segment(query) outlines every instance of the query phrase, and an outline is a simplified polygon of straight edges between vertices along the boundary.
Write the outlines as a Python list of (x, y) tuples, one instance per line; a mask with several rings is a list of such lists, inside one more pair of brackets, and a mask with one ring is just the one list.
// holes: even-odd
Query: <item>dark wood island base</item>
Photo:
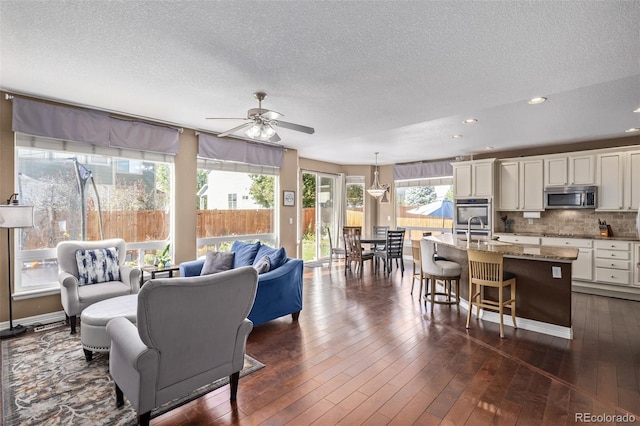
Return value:
[[(573, 339), (572, 323), (571, 286), (572, 262), (577, 256), (577, 250), (561, 248), (561, 251), (517, 244), (502, 243), (498, 244), (470, 243), (468, 247), (466, 242), (455, 239), (450, 235), (440, 235), (427, 238), (437, 241), (438, 254), (452, 261), (459, 263), (462, 269), (461, 280), (461, 291), (462, 306), (468, 309), (468, 266), (467, 249), (503, 252), (505, 270), (517, 274), (517, 294), (516, 307), (518, 328), (525, 329), (568, 339)], [(481, 319), (499, 323), (499, 317), (497, 313), (487, 311), (482, 313)], [(497, 301), (497, 290), (489, 289), (486, 296)], [(510, 325), (510, 321), (506, 321), (505, 325)]]

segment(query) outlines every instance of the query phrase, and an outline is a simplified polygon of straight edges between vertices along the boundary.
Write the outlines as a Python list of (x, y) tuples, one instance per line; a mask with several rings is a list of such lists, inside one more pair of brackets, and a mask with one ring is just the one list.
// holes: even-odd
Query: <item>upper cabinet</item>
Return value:
[(494, 195), (494, 169), (495, 159), (486, 159), (453, 163), (454, 197), (490, 197)]
[(640, 151), (632, 151), (622, 152), (618, 152), (602, 153), (597, 156), (598, 210), (626, 211), (633, 210), (637, 210), (640, 205)]
[(640, 151), (631, 151), (627, 153), (626, 165), (627, 164), (625, 176), (625, 181), (627, 184), (625, 187), (625, 209), (634, 210), (640, 209)]
[(622, 210), (624, 201), (623, 198), (624, 194), (623, 190), (624, 168), (624, 153), (608, 153), (606, 154), (599, 154), (597, 159), (598, 179), (597, 208), (601, 210)]
[(593, 185), (595, 182), (595, 159), (594, 155), (571, 155), (567, 156), (551, 156), (545, 160), (544, 186), (550, 186), (579, 185)]
[(498, 163), (498, 210), (503, 211), (540, 211), (544, 209), (543, 186), (543, 160), (539, 159), (525, 160), (503, 161)]

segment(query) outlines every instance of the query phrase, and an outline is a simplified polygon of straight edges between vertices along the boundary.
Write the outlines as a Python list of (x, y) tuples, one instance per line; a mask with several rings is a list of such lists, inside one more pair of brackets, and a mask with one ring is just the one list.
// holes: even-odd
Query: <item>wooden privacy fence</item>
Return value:
[[(198, 238), (238, 235), (248, 235), (273, 233), (274, 211), (270, 209), (257, 209), (255, 210), (198, 210), (196, 225)], [(105, 238), (122, 238), (129, 242), (161, 241), (168, 240), (170, 233), (170, 215), (164, 211), (144, 210), (142, 211), (109, 211), (102, 214)], [(56, 212), (54, 218), (44, 217), (36, 220), (36, 227), (24, 229), (24, 249), (29, 250), (56, 246), (59, 241), (81, 238), (81, 224), (77, 212)], [(405, 213), (412, 207), (400, 207), (397, 225), (404, 227), (429, 228), (452, 228), (452, 220)], [(100, 240), (98, 212), (89, 210), (87, 217), (87, 240)], [(314, 230), (316, 222), (315, 208), (304, 208), (302, 213), (303, 230)], [(346, 225), (359, 225), (363, 223), (363, 211), (349, 209), (346, 216)], [(64, 222), (64, 227), (59, 225)]]

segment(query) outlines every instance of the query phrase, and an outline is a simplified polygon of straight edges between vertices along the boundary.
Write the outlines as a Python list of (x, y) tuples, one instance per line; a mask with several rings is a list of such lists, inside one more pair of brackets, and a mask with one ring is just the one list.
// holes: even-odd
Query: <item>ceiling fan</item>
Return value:
[(243, 130), (246, 136), (252, 139), (270, 142), (279, 142), (281, 139), (276, 132), (275, 128), (276, 126), (309, 134), (313, 134), (315, 130), (313, 128), (280, 120), (284, 115), (277, 112), (262, 108), (262, 102), (268, 95), (264, 92), (256, 92), (252, 95), (258, 100), (258, 108), (252, 108), (248, 110), (246, 118), (222, 118), (208, 117), (205, 119), (226, 119), (245, 120), (246, 122), (238, 126), (219, 134), (218, 137), (224, 137)]

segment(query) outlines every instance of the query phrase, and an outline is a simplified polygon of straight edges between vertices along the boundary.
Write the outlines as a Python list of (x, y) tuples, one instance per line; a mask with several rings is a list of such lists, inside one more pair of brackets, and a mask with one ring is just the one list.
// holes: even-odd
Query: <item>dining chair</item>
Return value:
[(329, 269), (331, 269), (332, 265), (332, 261), (334, 256), (334, 254), (338, 260), (342, 255), (343, 258), (346, 254), (346, 250), (344, 248), (340, 247), (334, 247), (330, 227), (327, 226), (326, 229), (330, 247), (330, 252)]
[(351, 263), (356, 262), (356, 269), (359, 275), (362, 276), (362, 272), (365, 261), (370, 260), (372, 261), (372, 270), (373, 268), (373, 262), (375, 258), (374, 252), (368, 250), (366, 251), (362, 249), (361, 238), (361, 227), (343, 227), (343, 236), (346, 250), (345, 267), (345, 277), (347, 274), (347, 270), (351, 270)]
[(387, 237), (384, 251), (375, 251), (375, 256), (384, 261), (384, 272), (388, 274), (391, 273), (392, 269), (393, 259), (400, 260), (399, 266), (401, 270), (402, 277), (404, 273), (404, 264), (402, 260), (403, 252), (405, 230), (397, 231), (399, 230), (389, 230), (387, 233)]
[[(503, 316), (505, 307), (509, 308), (511, 313), (514, 328), (517, 328), (516, 321), (516, 278), (515, 274), (504, 271), (504, 258), (502, 253), (471, 250), (467, 250), (469, 266), (469, 306), (467, 318), (466, 329), (470, 328), (471, 315), (473, 306), (476, 306), (476, 317), (480, 316), (480, 308), (499, 312), (500, 322), (500, 337), (504, 339), (504, 325)], [(498, 291), (498, 301), (486, 298), (485, 291), (485, 287), (496, 288)], [(509, 287), (509, 296), (505, 294), (505, 287)]]
[[(386, 238), (387, 231), (391, 228), (388, 226), (382, 226), (374, 225), (373, 228), (373, 236), (375, 237), (379, 237)], [(373, 251), (384, 251), (385, 249), (385, 244), (383, 243), (378, 243), (373, 246)]]

